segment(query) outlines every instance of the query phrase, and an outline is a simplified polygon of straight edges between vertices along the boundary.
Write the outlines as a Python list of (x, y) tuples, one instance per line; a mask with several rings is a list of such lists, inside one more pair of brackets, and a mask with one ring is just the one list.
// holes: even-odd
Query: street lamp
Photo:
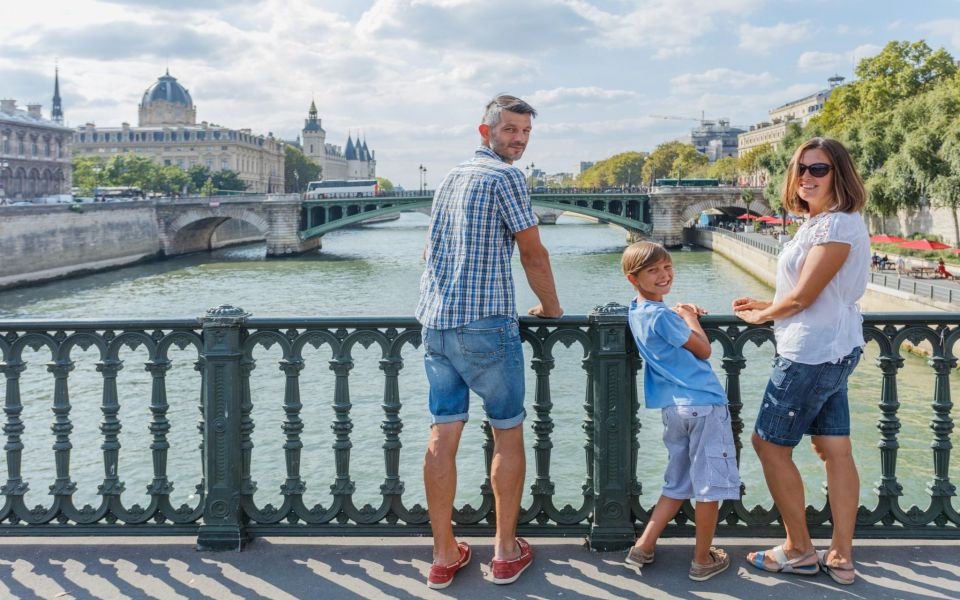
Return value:
[(420, 183), (420, 193), (423, 194), (425, 190), (426, 182), (426, 175), (427, 169), (422, 164), (419, 165)]

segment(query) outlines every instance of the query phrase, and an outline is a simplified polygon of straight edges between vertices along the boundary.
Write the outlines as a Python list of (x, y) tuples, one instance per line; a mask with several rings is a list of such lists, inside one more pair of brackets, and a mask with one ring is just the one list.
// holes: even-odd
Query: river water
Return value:
[[(393, 222), (334, 232), (324, 236), (322, 252), (283, 260), (265, 260), (265, 246), (253, 245), (189, 256), (0, 293), (0, 318), (95, 319), (198, 317), (209, 307), (232, 303), (257, 317), (412, 316), (416, 301), (428, 218), (408, 213)], [(545, 245), (549, 248), (562, 304), (567, 314), (586, 314), (595, 306), (613, 301), (626, 305), (634, 294), (619, 271), (619, 257), (625, 245), (623, 230), (562, 216), (557, 225), (540, 228)], [(582, 348), (559, 348), (552, 378), (554, 445), (551, 473), (556, 486), (556, 504), (580, 505), (585, 472), (582, 425), (585, 379), (580, 363)], [(379, 487), (383, 481), (382, 385), (378, 350), (357, 348), (350, 380), (353, 420), (351, 474), (357, 485), (355, 504), (379, 504)], [(327, 366), (329, 347), (306, 351), (301, 383), (304, 428), (301, 470), (307, 485), (306, 502), (329, 505), (334, 472), (332, 422), (333, 377)], [(901, 432), (898, 472), (906, 494), (901, 503), (927, 506), (925, 487), (933, 476), (930, 428), (933, 373), (923, 360), (908, 354), (899, 378)], [(283, 462), (283, 375), (276, 366), (280, 353), (276, 346), (256, 352), (258, 363), (251, 380), (255, 419), (253, 477), (258, 482), (257, 505), (282, 504)], [(71, 475), (78, 484), (75, 503), (98, 505), (97, 487), (103, 479), (99, 409), (102, 385), (94, 351), (74, 350), (70, 386), (73, 420)], [(173, 367), (168, 375), (170, 442), (169, 474), (175, 485), (174, 503), (196, 504), (195, 486), (201, 479), (198, 430), (199, 376), (192, 368), (195, 351), (172, 351)], [(142, 348), (121, 353), (125, 366), (118, 380), (122, 419), (120, 477), (126, 484), (125, 505), (149, 503), (145, 490), (152, 477), (148, 430), (151, 379), (141, 366), (148, 356)], [(53, 483), (52, 376), (44, 369), (50, 354), (28, 351), (24, 355), (30, 366), (22, 375), (25, 477), (30, 485), (26, 504), (48, 504), (47, 487)], [(696, 302), (714, 314), (729, 314), (732, 299), (742, 295), (770, 298), (772, 290), (722, 257), (707, 251), (673, 252), (676, 280), (667, 302)], [(400, 381), (403, 420), (401, 477), (406, 483), (405, 504), (424, 503), (420, 466), (429, 428), (421, 350), (408, 348)], [(880, 372), (875, 366), (876, 345), (870, 345), (850, 384), (855, 454), (861, 472), (863, 505), (874, 507), (873, 483), (879, 480), (880, 462), (876, 447)], [(748, 363), (741, 380), (746, 428), (741, 464), (748, 506), (771, 503), (748, 438), (774, 353), (770, 343), (745, 350)], [(639, 477), (643, 485), (643, 506), (653, 505), (659, 493), (666, 454), (662, 447), (658, 411), (641, 409)], [(479, 407), (475, 405), (459, 453), (458, 504), (479, 505), (483, 468)], [(806, 443), (795, 452), (807, 485), (808, 504), (823, 505), (822, 468)], [(523, 312), (535, 302), (516, 261), (518, 308)], [(527, 429), (527, 489), (534, 478), (533, 435)], [(721, 349), (715, 345), (714, 367), (722, 381)], [(527, 377), (529, 428), (534, 378)], [(0, 476), (6, 481), (6, 455), (0, 458)], [(957, 482), (960, 471), (954, 458), (950, 477)]]

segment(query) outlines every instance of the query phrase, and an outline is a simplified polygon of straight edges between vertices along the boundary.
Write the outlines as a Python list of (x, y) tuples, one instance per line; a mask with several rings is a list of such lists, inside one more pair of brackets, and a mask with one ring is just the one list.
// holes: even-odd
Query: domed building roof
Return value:
[(187, 89), (177, 82), (176, 78), (171, 77), (168, 70), (165, 75), (160, 77), (155, 83), (146, 90), (143, 96), (141, 104), (145, 106), (155, 101), (163, 100), (172, 104), (181, 104), (189, 107), (193, 105), (192, 99)]

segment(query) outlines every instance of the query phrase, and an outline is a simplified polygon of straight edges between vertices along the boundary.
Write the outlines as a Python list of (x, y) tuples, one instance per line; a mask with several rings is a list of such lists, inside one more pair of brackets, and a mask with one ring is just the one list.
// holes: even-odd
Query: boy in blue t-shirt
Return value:
[(731, 562), (725, 551), (711, 546), (718, 518), (719, 500), (740, 498), (740, 483), (726, 394), (707, 360), (711, 353), (711, 346), (698, 320), (706, 311), (693, 304), (678, 304), (671, 309), (664, 304), (663, 297), (670, 291), (674, 277), (671, 257), (662, 245), (646, 241), (633, 244), (625, 250), (621, 262), (624, 273), (639, 295), (630, 304), (628, 321), (639, 353), (644, 361), (644, 392), (646, 408), (662, 408), (663, 438), (668, 454), (662, 493), (641, 535), (626, 558), (626, 563), (639, 567), (653, 562), (657, 539), (687, 498), (696, 501), (696, 546), (688, 577), (702, 582), (725, 570)]

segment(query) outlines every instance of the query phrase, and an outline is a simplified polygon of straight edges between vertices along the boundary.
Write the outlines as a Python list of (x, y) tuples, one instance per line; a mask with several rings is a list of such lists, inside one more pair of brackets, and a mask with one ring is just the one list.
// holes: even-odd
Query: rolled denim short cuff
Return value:
[(503, 430), (515, 428), (524, 422), (526, 416), (526, 412), (525, 410), (518, 415), (514, 417), (506, 419), (488, 419), (490, 426), (494, 428)]
[(468, 422), (469, 418), (469, 413), (461, 413), (454, 415), (432, 415), (432, 420), (431, 425), (436, 424), (444, 424), (458, 422)]

